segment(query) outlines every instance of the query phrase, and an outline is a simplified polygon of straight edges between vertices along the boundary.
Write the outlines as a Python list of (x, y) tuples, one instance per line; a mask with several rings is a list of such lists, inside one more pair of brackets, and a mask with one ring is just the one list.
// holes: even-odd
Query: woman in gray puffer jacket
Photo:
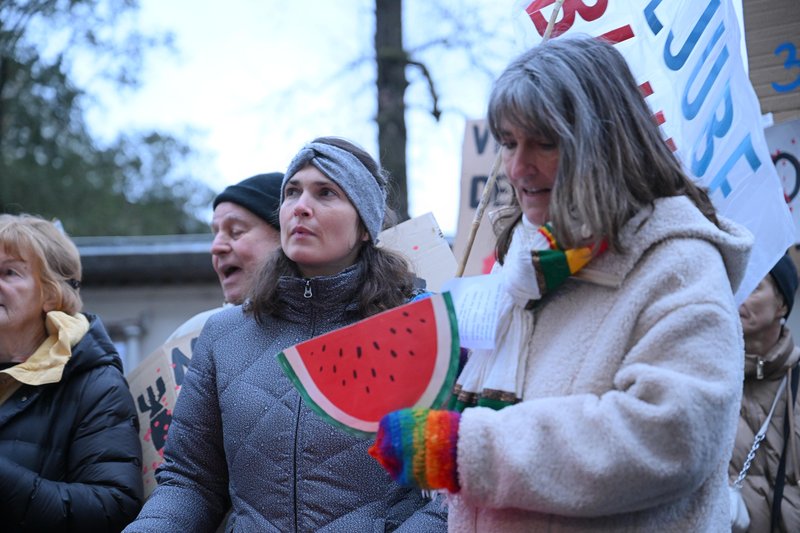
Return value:
[(398, 486), (366, 452), (372, 440), (355, 437), (333, 428), (311, 411), (279, 367), (275, 354), (292, 345), (408, 301), (416, 294), (407, 264), (396, 255), (375, 247), (385, 216), (386, 181), (381, 169), (365, 151), (339, 138), (319, 138), (302, 149), (289, 166), (283, 182), (280, 215), (282, 249), (270, 258), (254, 286), (251, 299), (242, 307), (227, 308), (209, 319), (194, 349), (192, 362), (176, 405), (162, 465), (157, 474), (158, 486), (135, 522), (126, 531), (214, 531), (227, 509), (231, 509), (226, 531), (445, 531), (446, 511), (440, 502), (425, 500), (418, 491)]

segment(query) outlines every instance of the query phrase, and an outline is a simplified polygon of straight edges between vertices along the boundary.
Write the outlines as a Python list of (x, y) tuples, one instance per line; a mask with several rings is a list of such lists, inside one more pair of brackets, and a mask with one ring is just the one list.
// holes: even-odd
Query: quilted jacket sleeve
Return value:
[[(447, 517), (446, 504), (441, 496), (436, 496), (426, 504), (418, 509), (415, 503), (415, 510), (413, 514), (400, 524), (394, 531), (411, 533), (420, 531), (433, 532), (439, 531), (443, 532), (447, 531)], [(386, 524), (390, 526), (393, 524)]]
[(24, 524), (25, 530), (38, 531), (119, 531), (136, 516), (142, 504), (141, 452), (135, 408), (125, 380), (118, 368), (103, 365), (88, 373), (79, 387), (81, 394), (77, 400), (79, 425), (75, 428), (67, 459), (68, 467), (65, 479), (60, 481), (49, 480), (5, 457), (0, 458), (0, 512), (9, 523)]

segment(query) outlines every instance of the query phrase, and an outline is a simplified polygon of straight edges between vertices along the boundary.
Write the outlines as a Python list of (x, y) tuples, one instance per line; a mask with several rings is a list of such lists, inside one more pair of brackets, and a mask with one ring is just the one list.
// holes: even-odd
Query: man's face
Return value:
[(230, 202), (221, 202), (214, 210), (211, 226), (214, 237), (211, 248), (213, 267), (219, 278), (226, 302), (240, 305), (245, 298), (251, 279), (259, 270), (266, 258), (280, 246), (280, 233), (265, 221), (240, 205)]
[(787, 309), (772, 277), (769, 273), (762, 280), (756, 288), (739, 307), (739, 313), (745, 338), (751, 335), (756, 335), (774, 326), (784, 315)]

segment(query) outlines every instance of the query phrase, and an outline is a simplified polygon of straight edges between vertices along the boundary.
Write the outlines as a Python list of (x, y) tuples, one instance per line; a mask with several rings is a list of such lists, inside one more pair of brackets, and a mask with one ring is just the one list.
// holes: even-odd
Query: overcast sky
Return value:
[[(257, 173), (285, 169), (292, 156), (304, 143), (320, 135), (340, 135), (351, 139), (377, 154), (377, 129), (372, 120), (376, 111), (374, 91), (375, 65), (370, 59), (374, 32), (373, 0), (326, 1), (228, 0), (198, 2), (194, 0), (142, 0), (141, 28), (175, 32), (177, 53), (151, 52), (146, 62), (143, 87), (134, 92), (104, 94), (103, 105), (88, 116), (99, 135), (113, 138), (118, 132), (133, 129), (158, 129), (188, 136), (203, 157), (192, 171), (216, 191)], [(471, 49), (484, 66), (476, 69), (466, 54), (433, 47), (418, 57), (426, 62), (439, 90), (444, 115), (438, 124), (426, 110), (431, 106), (426, 85), (414, 69), (407, 71), (412, 83), (406, 97), (407, 104), (409, 200), (412, 217), (432, 211), (445, 234), (452, 235), (456, 229), (464, 120), (483, 117), (491, 82), (512, 57), (531, 44), (533, 28), (524, 15), (525, 2), (514, 0), (455, 0), (449, 1), (405, 0), (404, 29), (406, 47), (413, 49), (442, 35), (452, 35), (459, 24), (487, 32)], [(449, 17), (441, 13), (441, 6), (452, 5)], [(457, 34), (472, 39), (466, 30)]]

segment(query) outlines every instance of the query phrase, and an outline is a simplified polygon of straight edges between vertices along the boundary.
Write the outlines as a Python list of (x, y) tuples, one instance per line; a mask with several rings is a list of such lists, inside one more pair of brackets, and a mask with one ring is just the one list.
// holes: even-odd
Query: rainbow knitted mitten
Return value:
[(416, 486), (423, 489), (446, 489), (454, 493), (459, 491), (457, 467), (457, 447), (460, 413), (452, 411), (424, 409), (405, 409), (389, 413), (381, 419), (375, 443), (369, 448), (369, 454), (379, 462), (399, 484), (406, 486)]

